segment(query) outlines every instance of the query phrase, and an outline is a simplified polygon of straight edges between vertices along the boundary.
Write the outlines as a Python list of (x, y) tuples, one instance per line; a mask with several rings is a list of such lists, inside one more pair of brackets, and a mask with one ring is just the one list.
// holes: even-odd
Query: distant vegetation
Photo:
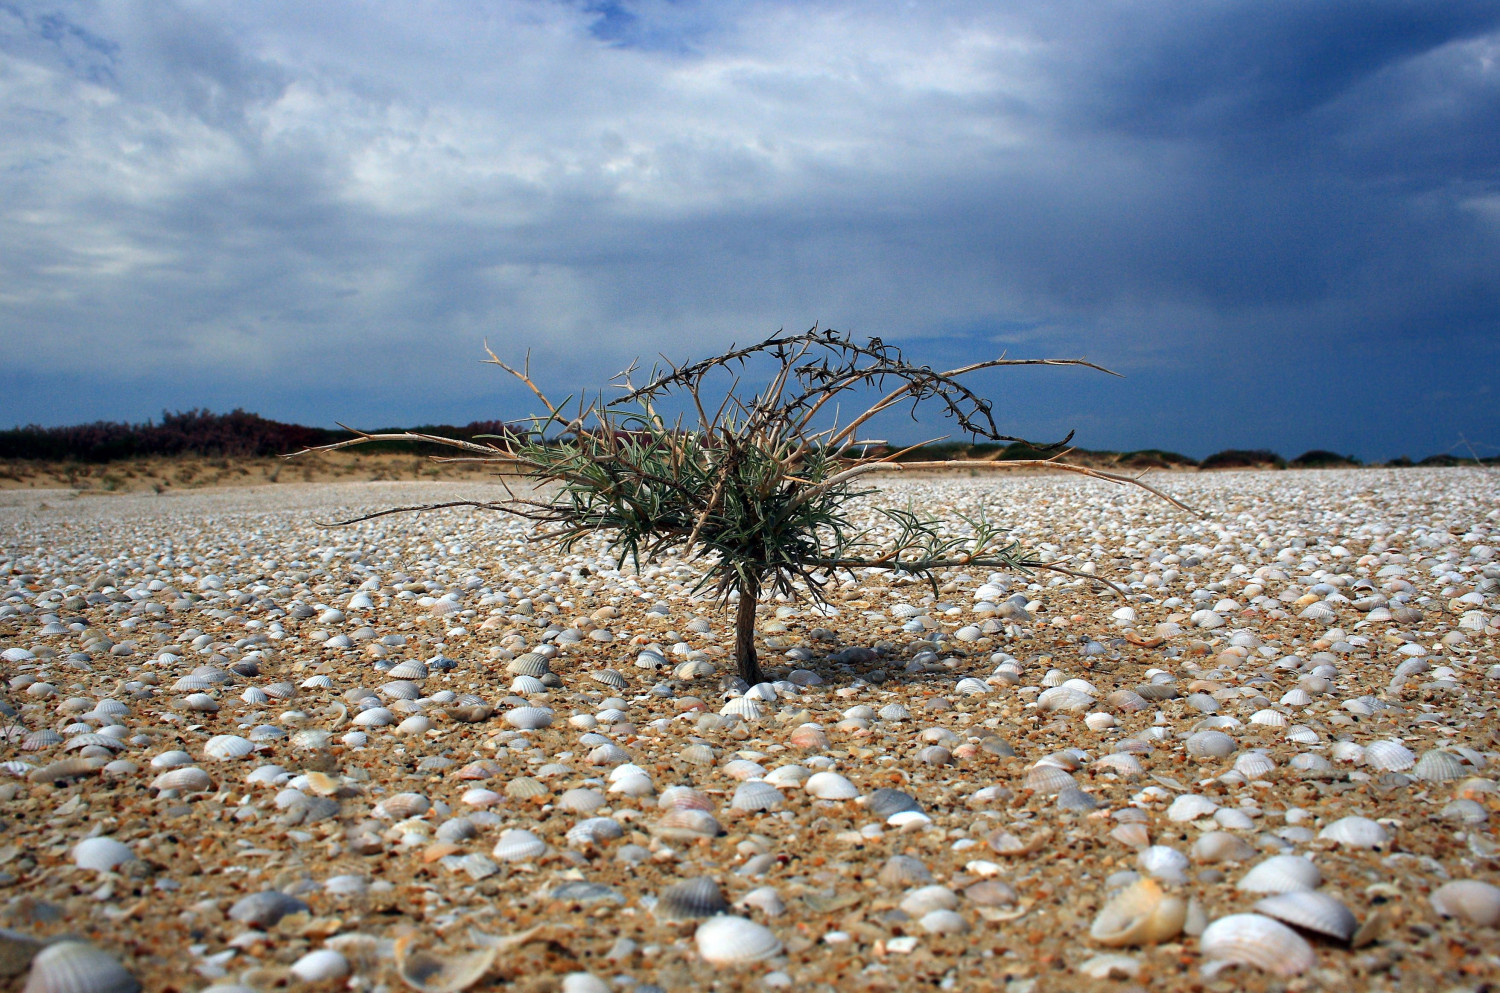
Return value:
[[(34, 425), (0, 431), (0, 459), (93, 463), (106, 463), (130, 458), (183, 456), (236, 457), (275, 456), (353, 438), (352, 432), (281, 423), (238, 409), (224, 415), (203, 410), (163, 413), (161, 421), (132, 424), (102, 421), (83, 425), (46, 428)], [(431, 425), (410, 429), (418, 433), (444, 434), (471, 440), (478, 435), (505, 433), (508, 427), (501, 421), (484, 421), (463, 426)]]
[[(238, 409), (224, 415), (202, 410), (162, 414), (161, 420), (136, 424), (104, 422), (62, 427), (25, 426), (0, 431), (0, 459), (101, 464), (132, 458), (185, 456), (228, 457), (270, 457), (351, 439), (353, 432), (278, 422)], [(1307, 451), (1289, 462), (1270, 450), (1224, 450), (1199, 461), (1174, 452), (1152, 449), (1120, 453), (1072, 448), (1067, 456), (1070, 461), (1131, 469), (1336, 468), (1362, 465), (1356, 457), (1318, 449)], [(1023, 444), (945, 442), (919, 446), (901, 454), (898, 461), (986, 460), (995, 461), (1046, 459), (1058, 453)], [(441, 425), (381, 428), (370, 433), (416, 433), (466, 440), (507, 434), (514, 429), (502, 421), (476, 421), (463, 426)], [(1477, 460), (1440, 453), (1417, 462), (1405, 456), (1384, 463), (1389, 466), (1500, 465), (1500, 457)], [(413, 452), (413, 446), (374, 443), (365, 449)]]

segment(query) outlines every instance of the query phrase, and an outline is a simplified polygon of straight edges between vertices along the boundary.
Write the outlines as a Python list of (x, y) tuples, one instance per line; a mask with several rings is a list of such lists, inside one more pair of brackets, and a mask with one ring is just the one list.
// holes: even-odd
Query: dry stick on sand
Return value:
[[(908, 362), (899, 350), (874, 338), (862, 343), (817, 326), (802, 334), (779, 335), (699, 362), (654, 369), (648, 383), (636, 387), (629, 368), (614, 383), (625, 395), (613, 400), (585, 395), (554, 404), (530, 377), (529, 361), (518, 370), (490, 352), (488, 361), (525, 383), (547, 412), (486, 443), (415, 433), (368, 434), (306, 451), (327, 451), (375, 442), (396, 441), (450, 446), (466, 453), (447, 461), (479, 461), (557, 488), (541, 498), (519, 496), (507, 485), (504, 500), (460, 501), (394, 508), (337, 523), (348, 524), (396, 513), (463, 507), (512, 513), (537, 523), (535, 537), (569, 549), (589, 535), (609, 534), (620, 565), (671, 552), (704, 562), (705, 575), (695, 589), (711, 588), (724, 607), (737, 598), (735, 654), (738, 674), (748, 685), (764, 681), (754, 646), (755, 609), (767, 591), (823, 603), (825, 587), (840, 573), (856, 569), (898, 571), (935, 582), (936, 570), (965, 566), (1047, 570), (1100, 583), (1123, 597), (1119, 585), (1032, 558), (984, 516), (960, 517), (962, 528), (909, 509), (875, 508), (876, 524), (860, 526), (855, 520), (850, 502), (874, 492), (854, 487), (866, 475), (952, 467), (942, 462), (898, 462), (904, 451), (872, 457), (857, 433), (874, 415), (901, 406), (935, 406), (966, 435), (992, 442), (1025, 442), (998, 430), (990, 403), (957, 379), (978, 370), (1035, 365), (1103, 368), (1082, 360), (988, 360), (943, 373)], [(1060, 453), (1052, 458), (968, 463), (974, 469), (1044, 468), (1140, 488), (1188, 512), (1192, 508), (1135, 477), (1065, 462), (1070, 435), (1054, 445), (1031, 447)], [(838, 401), (870, 389), (883, 393), (846, 424), (837, 423)], [(771, 371), (759, 393), (745, 393), (742, 378), (767, 364)], [(669, 423), (659, 410), (674, 401), (689, 411)]]

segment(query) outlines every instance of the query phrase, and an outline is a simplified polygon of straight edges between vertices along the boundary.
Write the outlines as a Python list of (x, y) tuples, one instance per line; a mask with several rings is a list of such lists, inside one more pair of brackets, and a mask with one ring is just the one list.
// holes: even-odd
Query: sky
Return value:
[[(912, 358), (943, 369), (994, 356), (1088, 358), (1121, 376), (1070, 369), (1000, 371), (975, 378), (1008, 433), (1116, 450), (1162, 448), (1200, 457), (1225, 448), (1329, 449), (1367, 459), (1500, 450), (1500, 9), (1495, 0), (912, 3), (730, 0), (716, 2), (168, 0), (63, 3), (0, 0), (0, 426), (153, 419), (166, 410), (244, 408), (281, 421), (368, 427), (523, 417), (534, 405), (483, 357), (524, 358), (553, 394), (597, 387), (635, 358), (685, 360), (813, 324), (900, 344)], [(891, 427), (898, 441), (937, 434), (926, 425)]]

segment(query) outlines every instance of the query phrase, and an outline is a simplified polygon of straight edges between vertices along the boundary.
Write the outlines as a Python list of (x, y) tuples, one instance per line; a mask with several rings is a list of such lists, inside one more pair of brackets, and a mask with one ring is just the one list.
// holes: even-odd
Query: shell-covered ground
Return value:
[(0, 984), (24, 990), (209, 989), (768, 989), (1223, 990), (1256, 989), (1479, 990), (1500, 977), (1500, 803), (1497, 699), (1500, 695), (1500, 478), (1476, 469), (1180, 474), (1161, 484), (1202, 513), (1195, 518), (1140, 492), (1067, 478), (936, 478), (890, 484), (871, 501), (949, 515), (984, 510), (1048, 561), (1123, 584), (1127, 597), (1065, 574), (952, 570), (932, 586), (879, 572), (830, 576), (826, 607), (768, 598), (759, 614), (759, 646), (770, 684), (733, 685), (729, 611), (694, 592), (696, 565), (672, 560), (619, 569), (604, 539), (566, 554), (528, 542), (522, 522), (460, 508), (325, 529), (319, 523), (397, 505), (489, 496), (487, 484), (324, 484), (88, 497), (55, 490), (0, 493), (0, 641), (6, 718), (0, 749)]

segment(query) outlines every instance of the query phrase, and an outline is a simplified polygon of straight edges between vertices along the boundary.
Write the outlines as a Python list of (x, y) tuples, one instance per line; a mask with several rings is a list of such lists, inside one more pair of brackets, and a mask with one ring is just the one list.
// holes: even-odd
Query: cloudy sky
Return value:
[(1075, 427), (1085, 448), (1166, 447), (1199, 457), (1226, 447), (1329, 448), (1370, 459), (1446, 451), (1464, 438), (1491, 455), (1500, 441), (1500, 11), (1494, 0), (918, 3), (731, 0), (359, 2), (283, 0), (0, 3), (0, 425), (148, 419), (167, 409), (243, 407), (277, 419), (329, 425), (458, 422), (529, 413), (523, 398), (480, 362), (485, 341), (506, 358), (524, 355), (557, 391), (597, 384), (635, 356), (685, 358), (814, 323), (895, 341), (936, 366), (993, 356), (1091, 358), (1124, 378), (1057, 369), (981, 380), (1015, 433), (1043, 436)]

